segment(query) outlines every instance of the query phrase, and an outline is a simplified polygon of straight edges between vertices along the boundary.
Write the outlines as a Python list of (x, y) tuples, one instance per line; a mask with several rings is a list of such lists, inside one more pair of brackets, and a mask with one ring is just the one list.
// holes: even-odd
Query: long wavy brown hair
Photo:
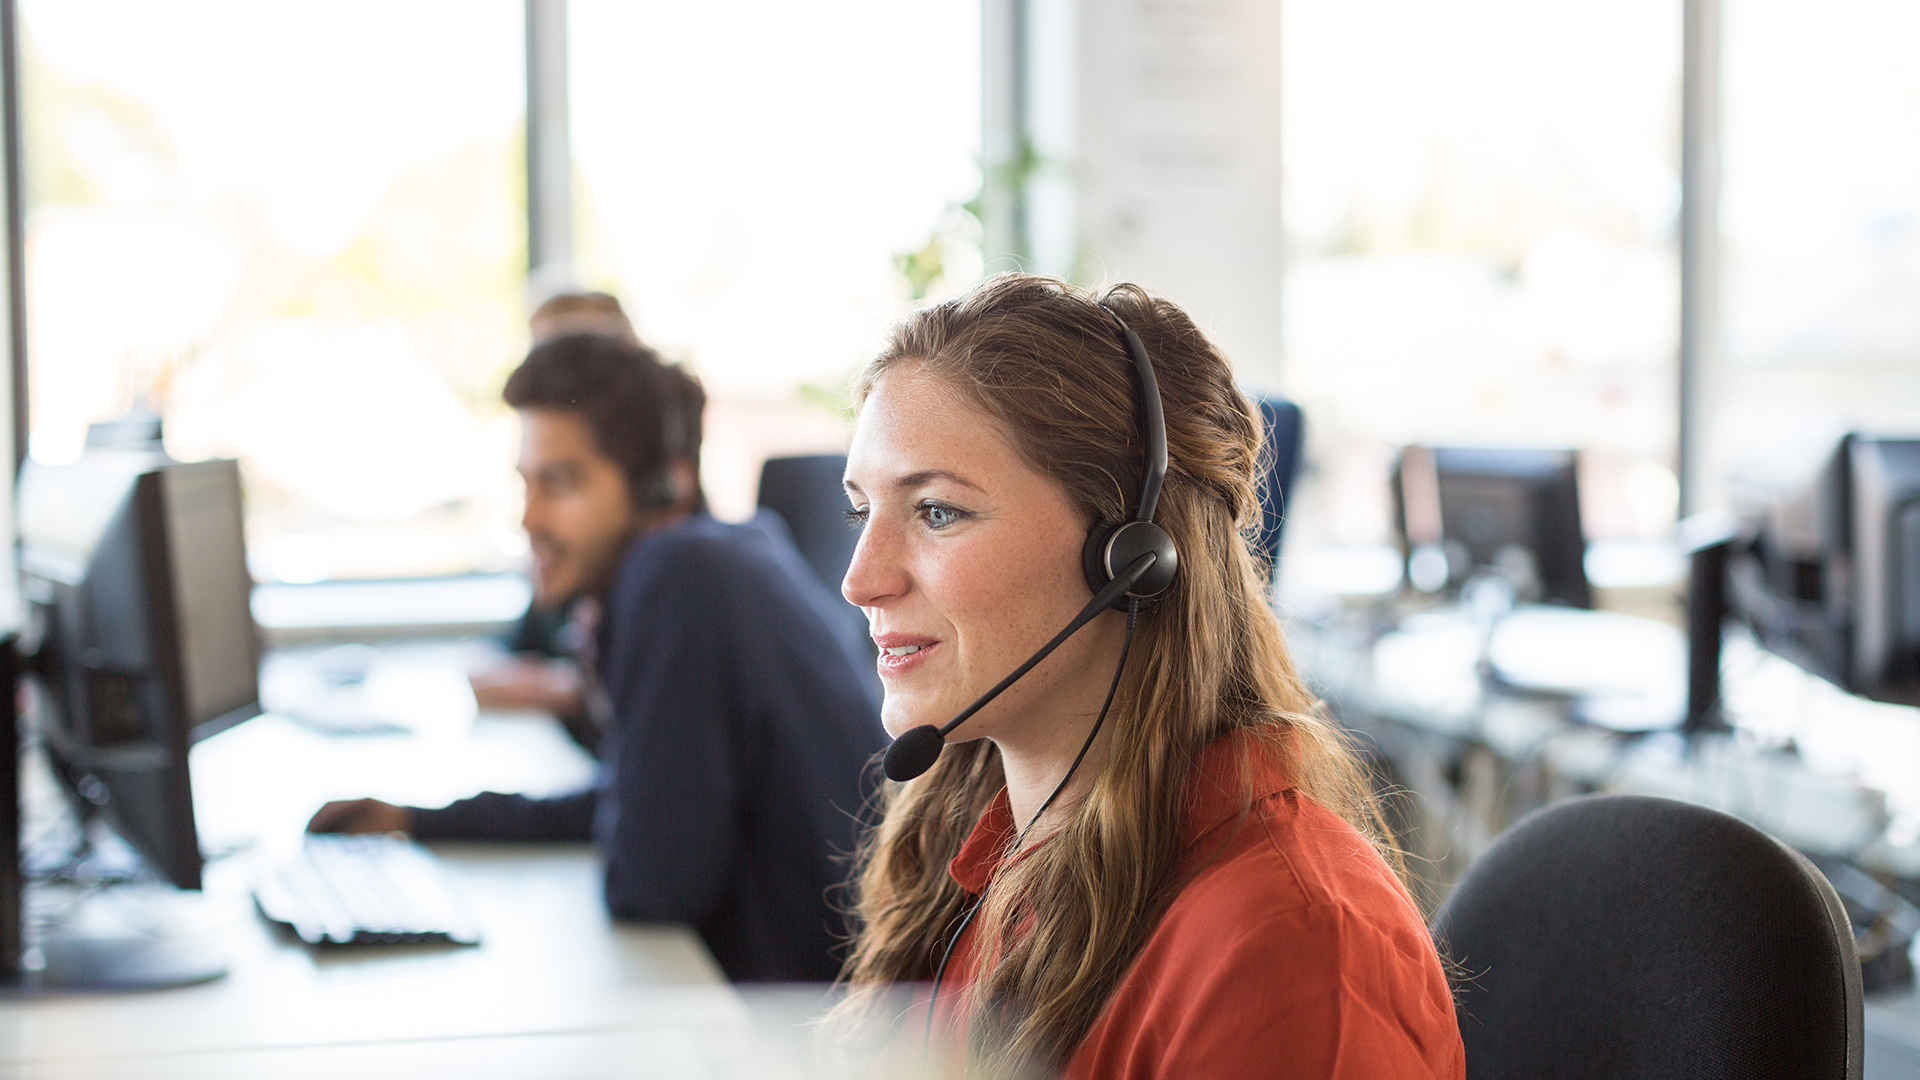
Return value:
[[(1133, 285), (1118, 285), (1097, 297), (1052, 279), (1009, 274), (903, 320), (855, 383), (860, 401), (897, 365), (914, 364), (947, 382), (998, 424), (1027, 463), (1057, 483), (1090, 524), (1129, 518), (1143, 469), (1136, 375), (1108, 307), (1136, 331), (1152, 359), (1164, 405), (1170, 466), (1156, 518), (1179, 546), (1180, 572), (1166, 595), (1140, 615), (1130, 657), (1107, 722), (1108, 756), (1103, 768), (1046, 843), (999, 873), (975, 922), (978, 957), (989, 958), (967, 997), (969, 1060), (989, 1075), (1048, 1073), (1064, 1064), (1101, 1012), (1179, 887), (1188, 776), (1203, 747), (1232, 731), (1251, 731), (1304, 793), (1349, 820), (1400, 868), (1363, 769), (1295, 673), (1247, 538), (1258, 516), (1255, 479), (1262, 440), (1256, 412), (1236, 385), (1228, 361), (1177, 306)], [(928, 980), (971, 899), (949, 875), (947, 865), (1005, 782), (998, 748), (985, 739), (950, 747), (928, 774), (882, 791), (879, 818), (858, 852), (856, 911), (862, 927), (842, 974), (848, 991), (837, 1016), (856, 1024), (890, 983)]]

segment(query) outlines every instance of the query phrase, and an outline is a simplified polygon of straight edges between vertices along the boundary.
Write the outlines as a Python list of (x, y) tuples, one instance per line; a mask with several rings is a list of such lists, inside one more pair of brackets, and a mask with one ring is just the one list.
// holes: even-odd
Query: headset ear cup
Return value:
[[(1106, 539), (1100, 561), (1102, 568), (1112, 570), (1115, 576), (1146, 554), (1151, 553), (1156, 557), (1152, 565), (1127, 593), (1126, 598), (1152, 603), (1170, 587), (1178, 571), (1178, 554), (1171, 536), (1155, 522), (1137, 521), (1128, 522), (1114, 530)], [(1115, 608), (1124, 610), (1126, 605), (1122, 600)]]
[(1110, 523), (1102, 523), (1093, 527), (1083, 548), (1083, 570), (1090, 592), (1096, 593), (1113, 579), (1104, 566), (1105, 544), (1118, 525)]
[(641, 510), (660, 510), (673, 506), (680, 498), (681, 486), (670, 465), (636, 487), (634, 500)]
[(1091, 530), (1083, 550), (1083, 569), (1090, 591), (1097, 592), (1111, 582), (1114, 576), (1108, 569), (1110, 563), (1121, 570), (1149, 550), (1158, 556), (1156, 563), (1133, 589), (1114, 603), (1114, 610), (1126, 611), (1131, 598), (1151, 603), (1170, 586), (1177, 572), (1177, 553), (1171, 537), (1153, 522), (1128, 521), (1116, 524), (1102, 524)]

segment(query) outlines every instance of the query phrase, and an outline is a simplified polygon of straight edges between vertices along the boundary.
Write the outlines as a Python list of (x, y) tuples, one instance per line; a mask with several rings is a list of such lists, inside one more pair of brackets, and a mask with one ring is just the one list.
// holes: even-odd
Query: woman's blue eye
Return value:
[(842, 512), (849, 527), (856, 530), (863, 528), (868, 518), (868, 511), (864, 508), (850, 508)]
[(927, 503), (922, 505), (922, 511), (929, 528), (936, 530), (942, 529), (958, 521), (964, 516), (962, 512), (950, 507), (937, 503)]

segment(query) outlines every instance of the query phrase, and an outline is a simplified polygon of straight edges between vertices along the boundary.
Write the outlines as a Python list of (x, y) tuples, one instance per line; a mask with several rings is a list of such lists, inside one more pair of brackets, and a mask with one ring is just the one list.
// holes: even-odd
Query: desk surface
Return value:
[(365, 794), (429, 804), (484, 788), (555, 791), (585, 783), (594, 767), (550, 721), (535, 717), (477, 716), (449, 653), (403, 652), (384, 680), (413, 692), (416, 735), (325, 736), (269, 714), (196, 746), (192, 763), (196, 810), (207, 847), (235, 851), (208, 864), (205, 895), (111, 890), (89, 902), (89, 919), (216, 942), (230, 959), (230, 974), (209, 984), (157, 992), (0, 1000), (0, 1078), (404, 1076), (709, 1076), (728, 1073), (714, 1064), (738, 1055), (748, 1011), (687, 927), (614, 924), (603, 909), (598, 861), (588, 845), (444, 845), (437, 848), (474, 909), (485, 940), (476, 948), (424, 946), (316, 951), (267, 926), (250, 904), (252, 861), (298, 843), (304, 818), (325, 798)]
[[(459, 845), (439, 849), (475, 913), (485, 940), (476, 948), (431, 946), (315, 951), (268, 927), (250, 907), (247, 861), (238, 857), (213, 864), (200, 910), (175, 921), (222, 945), (232, 965), (226, 978), (198, 986), (140, 994), (78, 995), (0, 1002), (0, 1077), (305, 1075), (289, 1071), (291, 1061), (313, 1064), (315, 1074), (383, 1062), (374, 1075), (408, 1072), (398, 1065), (417, 1053), (473, 1055), (469, 1076), (551, 1075), (508, 1065), (518, 1045), (566, 1046), (586, 1042), (645, 1042), (670, 1060), (703, 1061), (702, 1036), (740, 1021), (742, 1008), (696, 937), (683, 927), (613, 925), (600, 902), (598, 862), (586, 845)], [(128, 904), (134, 928), (153, 913), (149, 905)]]
[[(1920, 757), (1920, 710), (1868, 701), (1844, 693), (1731, 633), (1721, 663), (1725, 716), (1738, 731), (1687, 742), (1671, 731), (1647, 737), (1623, 736), (1572, 720), (1572, 698), (1498, 687), (1485, 670), (1505, 624), (1487, 641), (1486, 628), (1463, 609), (1445, 608), (1413, 614), (1386, 632), (1365, 615), (1319, 627), (1295, 621), (1291, 637), (1304, 672), (1346, 719), (1365, 731), (1384, 723), (1457, 748), (1478, 747), (1516, 765), (1536, 765), (1570, 789), (1623, 791), (1688, 799), (1743, 817), (1800, 849), (1907, 877), (1920, 877), (1920, 775), (1910, 765)], [(1627, 669), (1623, 684), (1633, 685), (1641, 668), (1667, 668), (1643, 702), (1624, 692), (1600, 704), (1644, 705), (1646, 713), (1679, 713), (1685, 701), (1673, 672), (1684, 671), (1684, 637), (1651, 623), (1652, 640), (1633, 643), (1602, 633), (1578, 666), (1606, 673), (1615, 665)], [(1485, 815), (1468, 855), (1537, 803), (1522, 799), (1502, 812)], [(1522, 612), (1528, 634), (1538, 630), (1545, 614), (1554, 622), (1625, 622), (1624, 617), (1599, 612)], [(1565, 652), (1566, 641), (1541, 641), (1534, 651)]]

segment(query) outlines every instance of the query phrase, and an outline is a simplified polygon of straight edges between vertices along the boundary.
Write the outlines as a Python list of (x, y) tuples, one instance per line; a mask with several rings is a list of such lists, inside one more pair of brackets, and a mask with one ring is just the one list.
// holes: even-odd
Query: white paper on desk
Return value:
[(1516, 688), (1571, 695), (1618, 695), (1661, 700), (1684, 699), (1687, 682), (1687, 642), (1683, 631), (1665, 623), (1626, 614), (1528, 605), (1515, 610), (1496, 624), (1488, 644), (1488, 661), (1495, 676)]
[(1481, 699), (1481, 680), (1478, 668), (1481, 649), (1480, 634), (1470, 622), (1443, 616), (1413, 616), (1404, 621), (1400, 628), (1381, 637), (1372, 653), (1375, 688), (1385, 708), (1407, 708), (1424, 714), (1463, 718), (1477, 708)]
[[(463, 736), (477, 716), (477, 705), (457, 651), (429, 654), (388, 655), (366, 646), (340, 646), (314, 655), (270, 657), (263, 670), (260, 689), (264, 708), (339, 734), (413, 733), (424, 736)], [(362, 651), (361, 669), (345, 680), (326, 669), (348, 648)]]

